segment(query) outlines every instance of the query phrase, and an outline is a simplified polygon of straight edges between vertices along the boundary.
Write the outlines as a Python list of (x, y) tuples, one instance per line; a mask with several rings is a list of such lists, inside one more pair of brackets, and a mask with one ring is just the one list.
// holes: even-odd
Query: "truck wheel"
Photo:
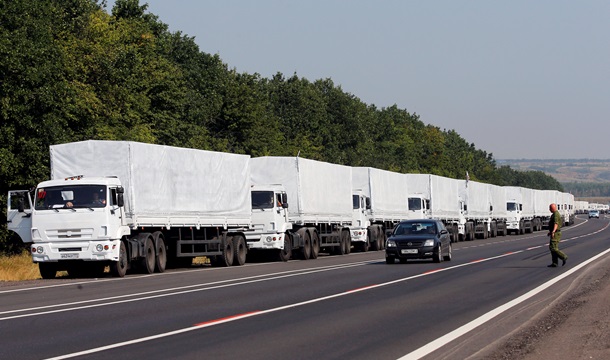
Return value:
[(247, 253), (247, 249), (245, 239), (240, 235), (233, 236), (234, 259), (234, 265), (240, 266), (245, 264), (246, 260)]
[(368, 235), (370, 245), (372, 251), (377, 251), (379, 250), (378, 245), (378, 240), (377, 227), (371, 227), (369, 231), (369, 237)]
[(303, 242), (301, 250), (301, 256), (302, 260), (306, 260), (310, 258), (311, 256), (311, 241), (310, 237), (309, 232), (305, 231), (303, 233)]
[(115, 262), (111, 262), (110, 267), (110, 271), (113, 276), (118, 277), (124, 277), (127, 271), (129, 263), (125, 244), (122, 240), (120, 243), (119, 255), (119, 259)]
[(284, 240), (284, 245), (283, 249), (279, 251), (279, 260), (283, 262), (287, 262), (290, 258), (292, 253), (291, 239), (289, 235), (285, 233)]
[(167, 254), (164, 240), (162, 236), (158, 236), (156, 240), (156, 245), (155, 264), (155, 268), (157, 272), (162, 273), (165, 271), (167, 264)]
[(341, 232), (341, 245), (343, 248), (342, 254), (350, 254), (351, 250), (351, 238), (349, 233), (350, 232), (345, 230)]
[(320, 242), (319, 235), (314, 230), (311, 234), (311, 250), (310, 255), (311, 259), (317, 259), (319, 252), (320, 246)]
[(231, 236), (224, 236), (221, 242), (221, 247), (222, 253), (218, 259), (220, 266), (232, 266), (234, 259), (233, 240)]
[(384, 250), (386, 247), (386, 233), (383, 228), (380, 228), (380, 230), (378, 234), (379, 240), (379, 250)]
[(151, 238), (147, 237), (144, 241), (144, 250), (143, 257), (140, 258), (139, 262), (139, 266), (141, 270), (146, 274), (150, 274), (154, 273), (156, 257), (155, 256), (155, 247), (153, 242)]
[(39, 270), (40, 274), (43, 279), (54, 279), (56, 276), (57, 271), (57, 267), (55, 263), (51, 263), (41, 262), (37, 265), (39, 265)]

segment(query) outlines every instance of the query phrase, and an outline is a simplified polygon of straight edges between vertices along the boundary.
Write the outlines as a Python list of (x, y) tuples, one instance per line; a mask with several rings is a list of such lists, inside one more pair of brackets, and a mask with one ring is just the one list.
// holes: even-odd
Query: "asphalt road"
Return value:
[(204, 266), (152, 275), (130, 275), (121, 279), (63, 279), (3, 284), (0, 290), (0, 359), (38, 359), (55, 358), (103, 359), (114, 358), (179, 359), (333, 359), (464, 358), (473, 357), (497, 343), (533, 316), (552, 299), (568, 289), (581, 272), (610, 250), (608, 220), (580, 218), (574, 226), (564, 228), (561, 248), (570, 256), (565, 267), (547, 268), (550, 261), (546, 232), (486, 239), (453, 244), (453, 261), (436, 264), (426, 261), (411, 261), (406, 264), (385, 265), (383, 252), (352, 253), (346, 256), (322, 256), (316, 260), (247, 264), (241, 267), (211, 268)]

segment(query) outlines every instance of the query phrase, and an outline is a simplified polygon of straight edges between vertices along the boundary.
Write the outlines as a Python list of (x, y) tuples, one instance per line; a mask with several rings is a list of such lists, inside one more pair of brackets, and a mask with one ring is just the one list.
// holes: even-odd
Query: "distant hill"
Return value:
[(572, 193), (576, 198), (591, 202), (608, 203), (610, 200), (610, 159), (504, 159), (495, 161), (500, 166), (507, 165), (516, 170), (520, 170), (524, 171), (528, 170), (541, 171), (559, 181), (564, 187), (565, 191)]
[(534, 170), (541, 171), (553, 177), (561, 183), (583, 182), (584, 183), (610, 183), (610, 159), (551, 159), (505, 159), (496, 161), (499, 166), (508, 165), (515, 170)]

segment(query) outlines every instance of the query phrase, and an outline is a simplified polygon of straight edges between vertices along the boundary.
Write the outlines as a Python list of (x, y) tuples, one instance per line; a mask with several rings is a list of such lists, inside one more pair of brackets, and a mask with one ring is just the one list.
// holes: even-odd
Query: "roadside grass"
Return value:
[(37, 265), (32, 262), (31, 254), (25, 252), (19, 255), (0, 255), (0, 281), (11, 281), (32, 280), (41, 278)]
[[(38, 267), (38, 265), (33, 263), (30, 255), (27, 251), (19, 255), (0, 255), (0, 281), (17, 281), (41, 279)], [(195, 266), (210, 265), (210, 260), (205, 257), (197, 257), (193, 259), (193, 265)], [(57, 276), (59, 278), (68, 276), (67, 271), (58, 271)], [(105, 270), (107, 274), (109, 271), (108, 266)]]

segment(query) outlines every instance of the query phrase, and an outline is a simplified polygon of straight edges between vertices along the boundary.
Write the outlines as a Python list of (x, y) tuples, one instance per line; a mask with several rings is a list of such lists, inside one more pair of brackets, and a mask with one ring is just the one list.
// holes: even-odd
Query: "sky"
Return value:
[[(202, 52), (217, 54), (229, 67), (238, 71), (270, 77), (279, 72), (288, 77), (294, 74), (312, 81), (329, 78), (344, 91), (380, 108), (395, 105), (419, 116), (422, 122), (448, 130), (454, 130), (470, 143), (499, 159), (610, 159), (610, 1), (602, 0), (349, 0), (140, 0), (141, 4), (148, 3), (148, 10), (169, 26), (170, 31), (194, 37)], [(115, 2), (111, 0), (107, 2), (109, 12)]]

